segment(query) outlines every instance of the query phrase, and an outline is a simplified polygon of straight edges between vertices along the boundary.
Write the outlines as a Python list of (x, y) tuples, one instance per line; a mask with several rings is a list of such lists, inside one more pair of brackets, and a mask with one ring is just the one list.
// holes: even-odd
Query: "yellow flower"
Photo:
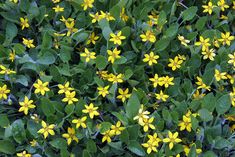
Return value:
[(233, 1), (233, 8), (235, 11), (235, 1)]
[(147, 135), (147, 137), (148, 137), (150, 142), (154, 142), (156, 146), (158, 146), (160, 141), (161, 141), (161, 139), (157, 137), (157, 133), (152, 134), (154, 135)]
[(156, 99), (161, 100), (165, 102), (167, 99), (168, 97), (169, 99), (169, 95), (163, 93), (162, 89), (159, 94), (155, 94), (156, 98)]
[(74, 119), (73, 118), (72, 123), (76, 124), (76, 128), (79, 128), (81, 125), (82, 128), (86, 128), (87, 127), (85, 122), (87, 118), (85, 115), (84, 117), (76, 119)]
[(42, 127), (38, 132), (38, 133), (43, 134), (45, 139), (47, 138), (49, 134), (51, 135), (55, 135), (55, 133), (53, 129), (54, 129), (55, 125), (54, 124), (48, 125), (42, 120), (41, 124), (42, 126)]
[(61, 1), (59, 0), (52, 0), (53, 3), (59, 3)]
[(228, 6), (224, 0), (219, 0), (217, 3), (217, 4), (221, 9), (221, 11), (225, 11), (225, 9), (229, 8), (229, 4)]
[(160, 57), (157, 55), (155, 55), (151, 50), (150, 54), (144, 54), (145, 58), (144, 57), (143, 62), (148, 62), (149, 66), (152, 66), (153, 64), (157, 64), (157, 59)]
[(99, 116), (100, 115), (99, 112), (97, 112), (98, 107), (94, 107), (93, 103), (90, 103), (89, 107), (88, 105), (85, 105), (85, 108), (87, 109), (83, 109), (82, 112), (84, 113), (88, 113), (91, 119), (95, 118), (93, 117), (95, 116)]
[(111, 41), (115, 44), (121, 45), (122, 43), (122, 41), (120, 41), (126, 39), (126, 37), (121, 35), (122, 33), (120, 30), (117, 34), (117, 35), (113, 33), (110, 33), (110, 37), (111, 37), (109, 41)]
[(234, 68), (235, 66), (235, 52), (232, 54), (228, 54), (228, 57), (231, 59), (227, 62), (232, 65), (233, 65)]
[(34, 147), (37, 145), (37, 142), (34, 138), (31, 142), (30, 140), (30, 144), (33, 148)]
[(200, 94), (199, 90), (195, 90), (197, 91), (193, 94), (193, 98), (196, 99), (200, 99), (204, 97), (206, 95), (203, 93)]
[(66, 82), (65, 85), (59, 84), (58, 85), (58, 86), (60, 90), (59, 89), (58, 94), (62, 94), (68, 92), (72, 90), (74, 90), (74, 88), (69, 87), (69, 82)]
[(227, 79), (226, 74), (228, 73), (224, 72), (220, 73), (220, 71), (216, 69), (215, 68), (215, 72), (214, 76), (216, 80), (216, 81), (220, 81), (222, 79)]
[(170, 64), (169, 62), (168, 67), (171, 67), (174, 72), (177, 68), (180, 68), (182, 63), (183, 63), (183, 60), (181, 60), (177, 57), (179, 56), (177, 56), (173, 59), (170, 58), (169, 60)]
[(40, 119), (38, 115), (37, 114), (33, 114), (33, 116), (32, 114), (30, 118), (36, 122), (37, 123), (39, 123)]
[(35, 46), (33, 43), (34, 40), (32, 39), (27, 39), (23, 38), (23, 44), (29, 48), (34, 48)]
[(58, 4), (57, 6), (52, 8), (52, 10), (53, 8), (56, 13), (59, 12), (63, 12), (64, 10), (64, 8), (59, 6)]
[(85, 52), (80, 54), (82, 56), (80, 57), (85, 57), (86, 58), (85, 61), (88, 62), (91, 60), (96, 59), (96, 55), (95, 57), (96, 53), (95, 52), (91, 52), (86, 48), (85, 47)]
[(16, 4), (17, 2), (18, 4), (18, 0), (10, 0), (10, 2), (12, 2)]
[(143, 143), (142, 146), (146, 148), (147, 148), (147, 152), (149, 155), (152, 151), (157, 152), (156, 146), (157, 147), (154, 142), (150, 141), (147, 141), (147, 143)]
[(158, 86), (156, 85), (160, 85), (162, 80), (160, 76), (159, 78), (157, 73), (156, 75), (155, 73), (154, 78), (152, 78), (148, 79), (152, 82), (153, 82), (153, 84), (154, 88)]
[(24, 28), (29, 28), (29, 26), (28, 19), (26, 18), (22, 18), (21, 16), (20, 21), (22, 27), (22, 31)]
[(70, 145), (73, 140), (77, 142), (78, 144), (78, 139), (75, 134), (75, 129), (73, 128), (68, 127), (67, 131), (68, 133), (61, 134), (63, 135), (61, 136), (67, 139), (67, 144)]
[(105, 12), (101, 11), (100, 19), (103, 19), (104, 18), (108, 21), (115, 20), (115, 19), (112, 15), (111, 16), (109, 12), (103, 13)]
[(7, 85), (4, 84), (1, 88), (0, 86), (0, 100), (3, 99), (7, 99), (8, 96), (6, 95), (11, 92), (9, 91), (11, 90), (7, 89)]
[(203, 58), (204, 60), (209, 59), (212, 61), (214, 61), (214, 57), (216, 56), (215, 51), (215, 49), (211, 48), (213, 49), (208, 49), (210, 48), (206, 49), (205, 51), (202, 51)]
[(213, 5), (212, 2), (208, 2), (208, 4), (206, 5), (202, 5), (203, 9), (204, 8), (203, 12), (206, 13), (208, 12), (211, 16), (213, 9), (213, 7), (216, 7), (214, 6)]
[(148, 114), (149, 116), (150, 112), (144, 110), (144, 106), (142, 104), (140, 108), (139, 107), (138, 115), (133, 118), (133, 120), (138, 120), (139, 125), (141, 123), (143, 123), (144, 119), (148, 119), (149, 118)]
[(144, 132), (147, 132), (149, 129), (150, 128), (154, 130), (155, 128), (155, 126), (151, 123), (154, 121), (154, 117), (150, 117), (152, 118), (145, 118), (142, 120), (144, 121), (139, 124), (142, 126), (143, 126)]
[(187, 47), (188, 45), (189, 42), (190, 44), (190, 40), (185, 39), (184, 36), (182, 36), (178, 35), (178, 40), (180, 40), (181, 44)]
[(109, 143), (111, 142), (111, 137), (114, 136), (113, 131), (109, 130), (108, 130), (103, 133), (101, 134), (103, 135), (102, 140), (103, 144), (106, 140), (108, 144)]
[(180, 126), (180, 131), (182, 131), (186, 129), (188, 132), (191, 132), (192, 127), (191, 118), (186, 116), (183, 116), (183, 121), (182, 121), (177, 125)]
[(125, 8), (122, 8), (121, 12), (120, 13), (120, 17), (124, 22), (128, 21), (128, 17), (129, 18), (125, 13)]
[(81, 5), (83, 8), (83, 10), (87, 10), (88, 8), (92, 8), (93, 6), (94, 0), (83, 0), (83, 3)]
[(28, 110), (37, 107), (31, 103), (33, 103), (33, 100), (29, 100), (27, 96), (26, 95), (23, 102), (19, 102), (20, 106), (21, 106), (19, 110), (19, 112), (24, 112), (25, 116), (26, 115), (28, 114)]
[(111, 131), (113, 135), (120, 135), (121, 133), (125, 128), (126, 127), (121, 127), (121, 122), (119, 121), (115, 124), (117, 125), (112, 125), (111, 127)]
[(141, 34), (140, 37), (141, 37), (143, 42), (150, 41), (148, 42), (154, 43), (156, 40), (155, 34), (149, 30), (147, 30), (145, 34)]
[(109, 90), (109, 85), (104, 87), (100, 87), (96, 88), (98, 89), (98, 94), (103, 96), (104, 97), (108, 94), (109, 94), (108, 88)]
[(161, 86), (163, 86), (164, 84), (165, 88), (167, 88), (170, 86), (168, 85), (174, 85), (174, 81), (173, 83), (174, 77), (165, 76), (165, 77), (158, 78), (160, 79), (160, 80), (158, 84)]
[(182, 141), (179, 137), (178, 139), (178, 132), (172, 133), (170, 130), (168, 133), (168, 138), (164, 138), (163, 141), (165, 143), (169, 143), (169, 149), (171, 150), (173, 148), (175, 143), (178, 143)]
[(98, 35), (97, 37), (93, 31), (91, 35), (90, 35), (88, 40), (86, 44), (90, 44), (91, 43), (95, 45), (97, 39), (98, 41), (99, 37)]
[(12, 63), (15, 59), (16, 54), (15, 56), (15, 50), (14, 49), (10, 52), (9, 57), (9, 61), (10, 59)]
[(14, 74), (17, 72), (12, 70), (11, 70), (2, 65), (0, 65), (0, 70), (1, 68), (0, 74), (6, 74), (4, 75)]
[(78, 30), (79, 29), (75, 28), (74, 29), (75, 23), (74, 19), (71, 19), (71, 18), (65, 22), (66, 28), (68, 29), (67, 36), (69, 36), (73, 33), (77, 32)]
[(31, 157), (33, 156), (25, 151), (24, 151), (20, 153), (17, 153), (17, 157)]
[(231, 75), (227, 74), (226, 77), (231, 81), (229, 82), (233, 85), (235, 81), (235, 75)]
[(198, 82), (195, 83), (198, 85), (197, 89), (205, 89), (209, 91), (210, 91), (210, 86), (208, 86), (203, 82), (202, 78), (201, 78), (197, 76), (196, 79), (197, 77)]
[(122, 90), (120, 87), (118, 90), (118, 93), (121, 94), (117, 96), (117, 99), (121, 99), (123, 103), (124, 102), (125, 102), (126, 99), (130, 98), (131, 94), (127, 94), (129, 93), (129, 89), (127, 87), (126, 90)]
[(74, 90), (73, 92), (67, 91), (65, 94), (65, 98), (62, 99), (63, 102), (67, 102), (69, 104), (67, 105), (73, 104), (73, 103), (78, 101), (77, 97), (76, 99), (75, 97), (76, 93)]
[(45, 95), (46, 92), (51, 90), (47, 87), (49, 83), (50, 82), (46, 82), (44, 83), (39, 79), (36, 81), (38, 82), (33, 84), (33, 85), (36, 89), (34, 93), (36, 94), (39, 93), (42, 95)]
[(101, 17), (98, 12), (94, 14), (91, 13), (89, 14), (92, 18), (92, 23), (96, 23), (96, 22), (100, 21)]
[(121, 56), (119, 54), (122, 52), (116, 48), (112, 51), (111, 50), (107, 50), (108, 56), (109, 54), (108, 61), (109, 61), (113, 64), (115, 60), (121, 58)]
[(209, 46), (211, 46), (210, 42), (209, 44), (210, 39), (208, 38), (204, 39), (201, 35), (199, 38), (199, 41), (194, 44), (197, 46), (202, 46), (202, 51), (203, 51), (207, 50)]
[(108, 77), (108, 81), (112, 82), (113, 84), (116, 83), (122, 83), (123, 81), (123, 74), (119, 74), (117, 75), (112, 75), (109, 79)]
[(233, 41), (234, 40), (234, 36), (231, 35), (230, 37), (230, 32), (225, 32), (227, 33), (221, 33), (221, 39), (219, 39), (217, 40), (223, 43), (223, 45), (228, 44), (226, 45), (230, 46), (232, 40)]
[[(186, 156), (188, 156), (189, 153), (191, 148), (190, 148), (186, 145), (184, 145), (184, 151)], [(196, 148), (196, 152), (197, 156), (201, 153), (202, 153), (202, 150), (200, 148)], [(191, 146), (195, 145), (194, 142)]]

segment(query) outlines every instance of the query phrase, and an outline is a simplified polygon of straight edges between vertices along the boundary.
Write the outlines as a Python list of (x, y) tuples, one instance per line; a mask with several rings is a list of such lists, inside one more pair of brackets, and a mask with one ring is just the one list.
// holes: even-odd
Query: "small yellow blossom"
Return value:
[(199, 38), (199, 41), (194, 44), (197, 46), (202, 46), (202, 51), (206, 51), (207, 50), (209, 46), (211, 46), (210, 42), (209, 44), (210, 40), (209, 38), (204, 39), (201, 35)]
[(74, 90), (73, 92), (67, 91), (65, 94), (65, 98), (62, 99), (63, 102), (67, 102), (69, 104), (67, 105), (73, 104), (73, 103), (78, 101), (77, 97), (76, 99), (75, 97), (76, 93)]
[(55, 135), (55, 133), (53, 129), (54, 129), (55, 125), (53, 124), (49, 125), (45, 124), (47, 123), (42, 120), (41, 124), (42, 126), (42, 127), (38, 132), (38, 133), (43, 134), (45, 139), (47, 138), (49, 134), (51, 135)]
[(32, 39), (27, 39), (23, 38), (23, 44), (29, 48), (34, 48), (35, 46), (33, 43), (34, 40)]
[(1, 88), (0, 86), (0, 100), (3, 99), (5, 99), (6, 100), (8, 96), (6, 95), (11, 92), (9, 91), (11, 90), (7, 89), (7, 85), (4, 84)]
[(14, 61), (16, 56), (14, 48), (9, 54), (9, 61), (10, 59), (12, 63)]
[(114, 136), (113, 131), (109, 130), (108, 130), (103, 133), (101, 134), (103, 135), (102, 140), (103, 144), (106, 140), (108, 144), (109, 143), (111, 142), (111, 137)]
[(100, 19), (101, 19), (105, 18), (107, 21), (111, 21), (116, 19), (108, 12), (104, 13), (106, 12), (101, 11)]
[(36, 94), (39, 93), (42, 95), (45, 95), (46, 92), (51, 90), (47, 87), (49, 83), (50, 82), (46, 82), (44, 83), (39, 79), (36, 81), (38, 82), (33, 84), (33, 85), (36, 89), (34, 93)]
[(143, 42), (150, 41), (148, 42), (154, 43), (156, 40), (155, 34), (151, 31), (149, 30), (147, 30), (145, 34), (141, 34), (140, 36)]
[(120, 13), (120, 17), (124, 22), (128, 21), (128, 17), (129, 18), (125, 13), (125, 8), (122, 8), (121, 12)]
[(140, 108), (139, 107), (138, 115), (133, 118), (133, 120), (138, 120), (139, 125), (141, 123), (143, 123), (144, 119), (148, 119), (149, 118), (148, 114), (149, 116), (150, 112), (144, 110), (144, 106), (142, 104)]
[(173, 83), (174, 77), (164, 76), (162, 78), (161, 76), (159, 83), (157, 83), (161, 86), (165, 86), (163, 87), (167, 88), (171, 85), (174, 85), (174, 81)]
[(1, 74), (7, 75), (14, 74), (16, 73), (16, 71), (11, 70), (2, 65), (0, 65), (0, 70), (1, 68), (0, 73)]
[(16, 157), (32, 157), (32, 155), (28, 153), (24, 150), (23, 152), (15, 154), (18, 156)]
[(197, 80), (196, 84), (198, 85), (197, 89), (205, 89), (209, 91), (211, 90), (210, 87), (211, 86), (207, 86), (203, 81), (202, 78), (201, 78), (197, 76), (197, 78), (196, 76)]
[(225, 32), (227, 33), (221, 33), (221, 39), (218, 39), (218, 41), (222, 42), (223, 45), (226, 45), (226, 43), (229, 47), (231, 43), (231, 41), (233, 41), (235, 37), (231, 35), (230, 37), (230, 32)]
[(97, 88), (98, 90), (98, 94), (103, 96), (104, 97), (109, 94), (108, 88), (109, 90), (109, 84), (108, 86), (102, 87), (101, 86)]
[(225, 0), (219, 0), (217, 3), (218, 6), (220, 7), (221, 11), (225, 11), (225, 9), (229, 8), (229, 5), (226, 4)]
[(153, 84), (154, 88), (158, 86), (156, 85), (158, 85), (162, 84), (163, 85), (161, 82), (162, 81), (161, 77), (158, 77), (158, 74), (155, 74), (154, 77), (149, 79)]
[(168, 133), (168, 138), (164, 138), (163, 141), (165, 143), (169, 143), (169, 148), (170, 150), (175, 146), (173, 145), (182, 141), (179, 137), (178, 139), (178, 132), (172, 133), (170, 130)]
[(155, 53), (151, 51), (150, 54), (144, 54), (145, 58), (144, 57), (143, 62), (148, 62), (148, 65), (151, 66), (154, 64), (157, 64), (157, 60), (159, 57), (160, 56), (153, 54)]
[(161, 139), (157, 137), (157, 133), (154, 133), (154, 135), (148, 135), (149, 140), (145, 143), (142, 144), (143, 147), (147, 148), (147, 153), (150, 154), (153, 150), (153, 152), (157, 152), (157, 148), (159, 145), (159, 141), (160, 143)]
[(187, 47), (188, 45), (189, 42), (190, 44), (190, 40), (185, 39), (184, 36), (178, 35), (178, 39), (181, 43), (183, 45)]
[(83, 3), (80, 5), (82, 6), (84, 11), (88, 9), (88, 8), (92, 8), (93, 6), (94, 0), (83, 0)]
[(61, 94), (74, 90), (74, 88), (69, 87), (69, 82), (66, 82), (64, 85), (60, 84), (58, 84), (58, 86), (60, 90), (59, 89), (58, 94)]
[(200, 93), (199, 90), (195, 90), (197, 91), (193, 94), (193, 98), (196, 99), (200, 99), (204, 97), (206, 95), (204, 93)]
[(121, 57), (119, 54), (122, 52), (116, 48), (112, 51), (111, 50), (107, 50), (108, 56), (109, 54), (108, 61), (109, 61), (113, 64), (116, 59), (120, 59)]
[(37, 142), (34, 138), (31, 142), (30, 140), (30, 145), (33, 147), (37, 146), (38, 143)]
[(75, 134), (75, 129), (73, 128), (68, 127), (67, 132), (67, 133), (62, 134), (62, 138), (63, 137), (67, 139), (67, 144), (70, 145), (73, 140), (77, 142), (78, 144), (78, 139)]
[(186, 129), (188, 132), (191, 132), (192, 128), (191, 118), (184, 115), (183, 117), (183, 121), (182, 121), (177, 125), (180, 126), (180, 131), (182, 131)]
[(168, 97), (169, 99), (169, 95), (163, 93), (162, 89), (159, 94), (155, 94), (156, 98), (156, 99), (164, 101), (164, 102), (167, 101)]
[(95, 23), (100, 21), (101, 17), (97, 11), (95, 14), (90, 13), (89, 15), (92, 17), (92, 23)]
[(90, 44), (91, 43), (95, 45), (97, 39), (98, 41), (99, 37), (100, 36), (96, 36), (94, 32), (92, 32), (88, 39), (87, 43), (85, 44)]
[(113, 75), (109, 77), (111, 78), (108, 78), (108, 81), (112, 82), (113, 84), (116, 83), (122, 83), (123, 81), (123, 74), (119, 74), (117, 75)]
[(70, 35), (77, 32), (78, 30), (79, 29), (75, 28), (74, 29), (75, 23), (74, 19), (71, 19), (71, 18), (65, 22), (66, 28), (68, 29), (67, 36), (71, 36)]
[(84, 117), (76, 119), (74, 119), (73, 118), (72, 123), (76, 124), (76, 128), (79, 128), (81, 125), (82, 128), (86, 128), (87, 127), (85, 122), (87, 119), (87, 118), (85, 115)]
[(123, 90), (120, 88), (118, 88), (118, 93), (121, 94), (117, 96), (117, 100), (118, 99), (122, 100), (122, 102), (125, 102), (126, 99), (130, 98), (131, 94), (129, 94), (129, 89), (127, 88), (124, 90)]
[(215, 73), (214, 76), (216, 80), (216, 81), (220, 81), (222, 79), (227, 79), (226, 75), (228, 74), (226, 72), (222, 72), (222, 73), (217, 69), (215, 69)]
[(97, 112), (98, 107), (94, 107), (93, 103), (90, 103), (89, 107), (88, 105), (85, 105), (85, 108), (87, 109), (83, 109), (82, 112), (84, 113), (88, 113), (91, 119), (95, 118), (93, 117), (95, 116), (99, 116), (100, 115), (99, 112)]
[(111, 41), (115, 44), (120, 45), (122, 44), (122, 40), (126, 39), (126, 37), (124, 36), (122, 36), (122, 32), (120, 30), (117, 34), (117, 35), (113, 33), (110, 33), (110, 37), (111, 37), (109, 41)]
[[(186, 156), (188, 156), (190, 151), (190, 148), (188, 146), (184, 145), (184, 151)], [(200, 156), (198, 155), (202, 153), (202, 149), (198, 148), (196, 148), (196, 152), (197, 156)], [(194, 143), (190, 146), (195, 145)]]
[(53, 3), (59, 3), (61, 1), (59, 0), (52, 0)]
[(91, 52), (86, 48), (85, 47), (85, 52), (80, 54), (82, 56), (80, 57), (85, 57), (85, 61), (88, 62), (91, 60), (92, 60), (96, 59), (96, 55), (95, 57), (96, 53), (95, 52)]
[(203, 9), (204, 8), (203, 12), (206, 13), (208, 12), (211, 16), (214, 6), (215, 7), (212, 3), (213, 2), (208, 2), (208, 4), (206, 5), (202, 5)]
[(11, 2), (16, 3), (14, 4), (18, 3), (18, 0), (8, 0)]
[(21, 106), (19, 110), (19, 112), (24, 112), (25, 116), (26, 115), (28, 114), (28, 110), (31, 109), (35, 108), (36, 107), (33, 103), (32, 105), (33, 101), (34, 100), (29, 100), (29, 99), (26, 95), (23, 102), (19, 102), (20, 106)]
[(235, 67), (235, 52), (232, 53), (234, 54), (228, 54), (228, 56), (230, 60), (229, 59), (228, 63), (234, 66), (232, 67)]
[(204, 60), (209, 59), (212, 61), (214, 61), (214, 57), (216, 56), (215, 51), (215, 49), (211, 48), (213, 49), (208, 49), (210, 48), (206, 49), (205, 51), (202, 51), (203, 58)]
[(183, 63), (183, 60), (180, 60), (178, 56), (177, 56), (173, 59), (170, 58), (169, 60), (170, 64), (169, 62), (168, 67), (171, 67), (174, 72), (177, 68), (180, 68), (182, 63)]
[(58, 4), (57, 6), (52, 8), (52, 10), (53, 8), (56, 13), (61, 12), (65, 11), (64, 10), (64, 8), (59, 6)]
[(144, 117), (143, 122), (140, 123), (141, 127), (142, 125), (145, 133), (146, 132), (149, 130), (150, 127), (152, 130), (155, 130), (155, 126), (151, 123), (154, 121), (154, 117), (150, 117), (152, 118), (145, 118)]
[(22, 18), (21, 16), (20, 21), (20, 23), (22, 27), (22, 30), (24, 30), (24, 28), (29, 28), (29, 26), (28, 19), (26, 18)]
[(114, 135), (120, 135), (121, 133), (125, 128), (126, 127), (121, 127), (121, 122), (119, 121), (115, 124), (117, 125), (112, 125), (111, 127), (111, 131), (113, 134)]

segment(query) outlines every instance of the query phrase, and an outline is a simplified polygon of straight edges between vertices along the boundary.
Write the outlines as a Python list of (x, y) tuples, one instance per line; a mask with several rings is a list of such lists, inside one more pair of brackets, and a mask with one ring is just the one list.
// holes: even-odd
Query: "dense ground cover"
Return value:
[(127, 157), (142, 156), (162, 157), (167, 156), (177, 157), (184, 156), (226, 157), (235, 155), (235, 89), (234, 85), (235, 53), (234, 30), (235, 0), (214, 0), (210, 1), (196, 0), (66, 0), (0, 0), (0, 156), (38, 157), (42, 156), (83, 157), (123, 156)]

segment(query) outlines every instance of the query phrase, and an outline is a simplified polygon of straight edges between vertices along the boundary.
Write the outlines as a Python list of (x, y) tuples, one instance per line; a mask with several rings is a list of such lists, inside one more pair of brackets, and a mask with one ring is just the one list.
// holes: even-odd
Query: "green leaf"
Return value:
[(6, 33), (5, 40), (3, 44), (5, 46), (9, 45), (16, 36), (17, 36), (18, 30), (15, 24), (10, 22), (8, 22), (6, 26)]
[(100, 132), (103, 133), (108, 130), (109, 130), (112, 124), (109, 122), (102, 122), (100, 128)]
[(92, 153), (96, 153), (97, 151), (96, 143), (92, 140), (90, 138), (86, 143), (86, 148), (88, 151)]
[(21, 44), (17, 43), (18, 44), (14, 44), (13, 50), (14, 49), (16, 54), (23, 54), (25, 52), (26, 48)]
[(77, 44), (82, 42), (88, 39), (89, 35), (87, 32), (78, 32), (74, 33), (75, 34), (71, 37), (78, 42), (77, 43)]
[(216, 104), (216, 99), (213, 94), (214, 93), (211, 93), (207, 94), (207, 95), (203, 97), (202, 102), (202, 108), (206, 108), (208, 111), (213, 112), (214, 109)]
[(15, 146), (11, 141), (7, 140), (0, 140), (0, 152), (7, 154), (15, 154), (15, 150), (16, 152), (15, 147)]
[(49, 33), (47, 32), (49, 31), (46, 31), (43, 36), (42, 43), (42, 47), (43, 49), (50, 48), (52, 45), (52, 39)]
[(17, 83), (19, 83), (27, 87), (28, 85), (28, 80), (26, 76), (22, 75), (18, 75), (16, 80), (14, 81)]
[(131, 140), (129, 146), (128, 144), (128, 149), (135, 154), (139, 156), (145, 156), (145, 152), (141, 145), (137, 142), (137, 141)]
[(158, 23), (159, 27), (163, 26), (166, 22), (166, 14), (164, 10), (162, 10), (159, 15), (158, 19)]
[(229, 110), (231, 105), (230, 96), (227, 94), (222, 96), (217, 100), (216, 105), (216, 110), (218, 114), (223, 114)]
[(155, 48), (157, 52), (162, 51), (166, 49), (170, 42), (169, 38), (163, 38), (159, 40), (155, 43)]
[(199, 18), (195, 25), (195, 28), (199, 31), (201, 31), (204, 27), (207, 21), (207, 16), (205, 16), (200, 18)]
[(39, 136), (37, 132), (40, 128), (39, 129), (38, 124), (31, 120), (30, 119), (27, 123), (27, 129), (30, 133), (32, 135), (36, 138)]
[(59, 149), (63, 149), (67, 148), (67, 144), (65, 139), (61, 138), (57, 138), (53, 139), (50, 143), (49, 141), (50, 145), (51, 145), (56, 148)]
[(183, 10), (182, 16), (184, 21), (188, 21), (193, 19), (197, 12), (198, 8), (195, 6), (191, 6), (193, 7), (190, 7), (184, 11)]
[(204, 107), (202, 110), (201, 108), (198, 112), (202, 120), (206, 122), (211, 121), (213, 118), (212, 114), (206, 109)]
[(55, 61), (56, 60), (54, 55), (49, 51), (46, 51), (43, 55), (39, 57), (37, 61), (39, 64), (48, 65), (53, 64)]
[(46, 116), (50, 116), (54, 114), (55, 110), (53, 103), (47, 98), (43, 97), (44, 98), (41, 98), (40, 106), (43, 112)]
[(99, 54), (96, 58), (95, 63), (96, 61), (96, 67), (100, 70), (106, 69), (105, 68), (108, 64), (107, 60), (104, 56), (100, 55)]
[(126, 114), (128, 118), (133, 119), (134, 116), (136, 116), (140, 107), (140, 102), (139, 100), (136, 92), (133, 92), (127, 103), (126, 108)]
[(167, 29), (165, 33), (166, 37), (173, 37), (177, 34), (179, 25), (178, 23), (175, 23), (173, 24)]
[(190, 149), (188, 156), (189, 157), (196, 157), (197, 155), (196, 151), (196, 147), (195, 144), (193, 144)]
[(11, 126), (12, 126), (12, 130), (13, 136), (16, 142), (20, 144), (24, 142), (26, 138), (26, 135), (23, 121), (21, 119), (17, 119), (19, 120), (14, 121)]
[(5, 127), (7, 127), (10, 123), (8, 118), (6, 114), (1, 114), (0, 117), (0, 126), (4, 128)]

